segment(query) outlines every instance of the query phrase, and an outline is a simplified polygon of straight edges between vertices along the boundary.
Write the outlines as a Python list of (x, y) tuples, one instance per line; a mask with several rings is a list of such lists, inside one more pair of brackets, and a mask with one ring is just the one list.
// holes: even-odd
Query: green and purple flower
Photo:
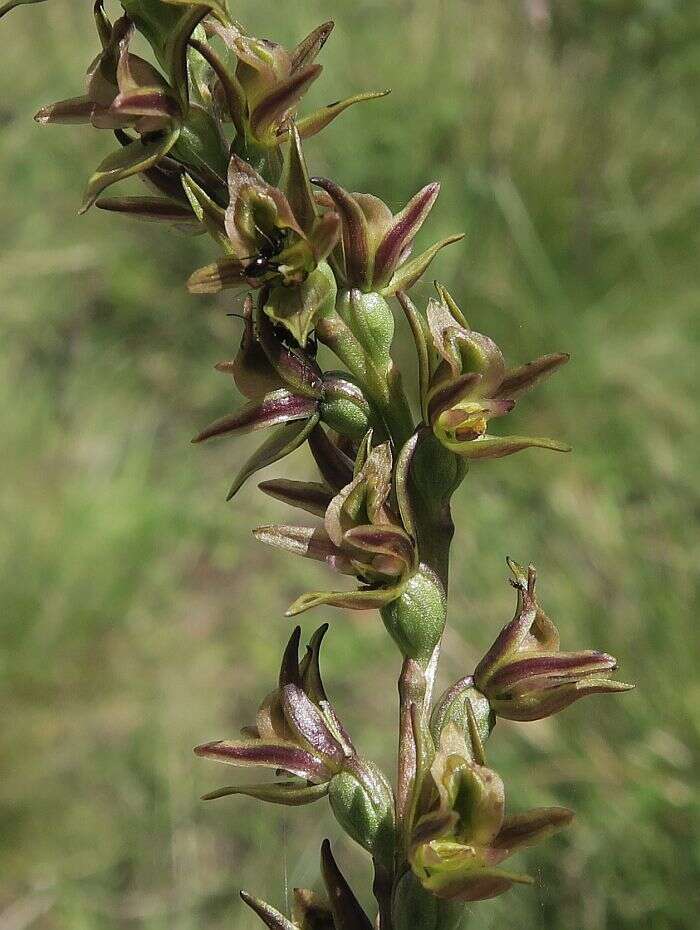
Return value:
[(487, 697), (493, 711), (497, 716), (518, 721), (536, 720), (555, 714), (583, 697), (600, 693), (618, 693), (630, 690), (635, 686), (609, 678), (609, 673), (617, 669), (617, 661), (613, 656), (597, 651), (561, 652), (559, 631), (539, 605), (536, 596), (536, 572), (532, 566), (526, 569), (509, 559), (508, 564), (513, 575), (512, 585), (517, 590), (517, 603), (514, 619), (505, 626), (475, 671), (473, 677), (476, 688)]

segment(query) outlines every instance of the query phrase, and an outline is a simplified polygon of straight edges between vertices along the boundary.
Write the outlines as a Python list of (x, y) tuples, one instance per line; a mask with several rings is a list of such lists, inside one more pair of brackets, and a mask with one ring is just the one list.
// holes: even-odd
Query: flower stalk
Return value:
[[(296, 888), (290, 915), (243, 891), (242, 899), (270, 930), (457, 930), (471, 902), (488, 900), (532, 879), (502, 866), (510, 856), (569, 825), (574, 814), (561, 806), (506, 814), (504, 782), (487, 763), (487, 746), (499, 717), (524, 723), (560, 712), (584, 696), (625, 691), (632, 687), (611, 678), (618, 660), (601, 651), (561, 651), (558, 630), (537, 601), (535, 569), (509, 560), (517, 609), (482, 660), (435, 700), (435, 683), (447, 614), (451, 546), (455, 530), (450, 504), (474, 464), (534, 449), (567, 452), (570, 446), (556, 438), (502, 433), (500, 425), (523, 395), (570, 360), (561, 351), (510, 367), (493, 339), (472, 329), (454, 298), (441, 283), (423, 309), (408, 294), (458, 233), (413, 253), (414, 242), (435, 207), (441, 185), (429, 182), (397, 211), (372, 194), (348, 192), (339, 180), (310, 174), (303, 141), (327, 129), (347, 108), (385, 95), (364, 90), (307, 115), (298, 114), (305, 94), (321, 77), (320, 55), (334, 24), (322, 23), (291, 49), (252, 35), (233, 17), (225, 0), (121, 0), (122, 14), (112, 23), (99, 0), (93, 9), (98, 48), (80, 94), (40, 109), (39, 124), (83, 124), (116, 137), (118, 145), (89, 178), (81, 213), (95, 205), (110, 214), (182, 227), (212, 239), (212, 261), (189, 274), (189, 290), (196, 295), (222, 294), (243, 322), (239, 352), (215, 366), (244, 398), (193, 437), (196, 444), (226, 444), (234, 436), (258, 432), (266, 436), (251, 457), (239, 463), (226, 499), (231, 500), (252, 476), (275, 464), (283, 473), (258, 485), (273, 500), (303, 512), (303, 523), (269, 523), (254, 530), (255, 538), (280, 552), (315, 560), (347, 579), (336, 588), (300, 593), (285, 613), (294, 618), (317, 608), (359, 611), (364, 623), (377, 611), (398, 655), (398, 756), (394, 783), (361, 750), (325, 691), (319, 654), (330, 624), (318, 626), (301, 656), (302, 628), (295, 627), (283, 652), (277, 680), (240, 736), (203, 743), (194, 752), (205, 760), (272, 772), (272, 779), (237, 782), (207, 793), (207, 801), (244, 798), (295, 807), (327, 802), (344, 834), (371, 856), (376, 909), (368, 915), (338, 866), (327, 839), (321, 845), (322, 892)], [(409, 397), (393, 355), (396, 303), (407, 319), (415, 347), (416, 397)], [(305, 449), (313, 472), (303, 482), (284, 473), (284, 460)], [(102, 196), (113, 184), (138, 178), (149, 193)], [(146, 59), (130, 51), (137, 32), (152, 50)], [(42, 0), (15, 0), (0, 7), (0, 18), (12, 10)]]

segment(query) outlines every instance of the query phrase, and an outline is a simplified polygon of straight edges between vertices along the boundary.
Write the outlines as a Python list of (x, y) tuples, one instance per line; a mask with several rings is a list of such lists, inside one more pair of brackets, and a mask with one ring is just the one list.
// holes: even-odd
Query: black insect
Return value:
[(249, 261), (245, 268), (245, 277), (253, 279), (261, 278), (279, 270), (279, 264), (273, 260), (284, 248), (287, 236), (286, 231), (276, 228), (272, 230), (270, 234), (265, 234), (256, 226), (257, 230), (265, 241), (256, 254), (242, 260)]

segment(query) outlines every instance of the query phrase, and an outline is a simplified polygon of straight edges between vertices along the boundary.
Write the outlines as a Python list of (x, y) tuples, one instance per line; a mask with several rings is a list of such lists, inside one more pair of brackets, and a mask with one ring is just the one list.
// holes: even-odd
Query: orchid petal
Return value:
[(313, 177), (312, 182), (330, 195), (342, 221), (341, 228), (347, 283), (352, 286), (364, 287), (371, 280), (371, 258), (369, 244), (369, 234), (367, 222), (364, 214), (354, 197), (334, 182), (325, 178)]
[(95, 201), (101, 192), (112, 184), (153, 167), (173, 146), (179, 137), (179, 127), (173, 126), (169, 132), (163, 134), (162, 138), (149, 142), (135, 141), (104, 159), (90, 179), (79, 213), (85, 213)]
[(318, 708), (299, 687), (291, 684), (283, 687), (281, 698), (285, 717), (297, 739), (313, 753), (321, 755), (336, 767), (341, 765), (345, 757), (343, 749), (329, 728)]
[(335, 570), (343, 573), (354, 574), (350, 560), (328, 537), (323, 528), (276, 525), (257, 527), (253, 532), (254, 537), (263, 543), (287, 552), (326, 563)]
[(232, 434), (242, 434), (278, 425), (307, 419), (315, 414), (316, 408), (316, 400), (295, 395), (283, 388), (265, 395), (260, 403), (252, 402), (246, 405), (239, 411), (216, 420), (197, 435), (191, 442), (199, 443), (214, 437)]
[(298, 508), (319, 517), (323, 518), (329, 503), (332, 499), (332, 494), (324, 484), (316, 483), (295, 481), (286, 479), (276, 479), (258, 484), (260, 490), (279, 501)]
[(388, 282), (399, 262), (400, 257), (404, 250), (414, 239), (433, 206), (440, 191), (440, 183), (434, 182), (426, 186), (413, 197), (403, 209), (394, 218), (391, 226), (385, 235), (376, 252), (373, 282), (379, 288)]
[(464, 234), (456, 234), (445, 238), (436, 243), (415, 258), (399, 266), (389, 283), (379, 291), (385, 297), (392, 296), (399, 290), (407, 291), (420, 279), (432, 262), (435, 257), (443, 248), (464, 238)]
[(288, 806), (300, 806), (312, 803), (326, 796), (328, 792), (328, 783), (322, 783), (317, 785), (294, 781), (278, 782), (229, 786), (208, 793), (201, 799), (206, 801), (234, 795), (247, 796), (270, 803)]
[(275, 433), (253, 454), (240, 471), (233, 483), (228, 493), (227, 500), (231, 500), (237, 493), (248, 478), (256, 472), (278, 461), (299, 448), (307, 439), (319, 420), (318, 415), (314, 415), (305, 421), (298, 421), (284, 424), (278, 427)]
[[(325, 128), (346, 110), (357, 103), (381, 98), (386, 96), (390, 93), (389, 89), (383, 91), (359, 93), (327, 105), (300, 119), (295, 123), (301, 139), (307, 139), (313, 137)], [(282, 141), (287, 138), (287, 133), (283, 131), (278, 137)]]
[(352, 610), (361, 610), (380, 609), (399, 597), (405, 588), (406, 582), (402, 580), (397, 585), (373, 588), (365, 588), (358, 591), (346, 592), (313, 592), (301, 596), (287, 609), (285, 616), (293, 617), (315, 607), (323, 605), (337, 607)]
[(263, 901), (250, 895), (246, 891), (241, 891), (240, 895), (242, 899), (256, 914), (270, 930), (300, 930), (292, 922), (277, 910), (270, 905)]
[(544, 839), (571, 824), (575, 815), (570, 809), (559, 807), (551, 807), (534, 809), (522, 814), (510, 816), (506, 818), (502, 827), (492, 844), (492, 848), (499, 850), (508, 855), (519, 849), (537, 844)]
[(133, 217), (145, 221), (168, 222), (179, 224), (186, 224), (201, 229), (201, 224), (189, 206), (166, 198), (154, 197), (131, 196), (118, 198), (104, 198), (97, 201), (96, 206), (103, 210)]
[(443, 445), (451, 451), (468, 459), (488, 459), (505, 457), (528, 448), (541, 448), (559, 452), (570, 452), (571, 448), (568, 444), (546, 438), (523, 437), (519, 436), (503, 437), (485, 436), (481, 438), (460, 442), (442, 438)]
[(194, 751), (196, 755), (240, 767), (264, 767), (283, 770), (315, 783), (327, 781), (333, 775), (318, 758), (293, 743), (281, 740), (273, 741), (235, 741), (221, 740), (197, 746)]
[(580, 699), (589, 695), (601, 693), (621, 693), (635, 689), (634, 685), (609, 679), (591, 677), (577, 682), (560, 685), (544, 691), (538, 691), (519, 697), (517, 702), (495, 699), (492, 702), (493, 711), (501, 717), (522, 722), (534, 721), (550, 716), (563, 710)]
[(372, 930), (372, 925), (337, 865), (332, 853), (328, 839), (323, 841), (321, 852), (321, 871), (333, 915), (336, 930)]
[(509, 890), (515, 883), (524, 884), (532, 884), (532, 880), (529, 876), (510, 873), (495, 869), (480, 868), (459, 872), (435, 873), (422, 880), (423, 886), (439, 898), (467, 903), (475, 901), (493, 898)]
[(495, 694), (509, 692), (515, 688), (529, 689), (538, 687), (540, 680), (544, 685), (548, 682), (552, 685), (574, 681), (594, 673), (614, 670), (617, 666), (617, 661), (611, 656), (598, 651), (533, 655), (507, 662), (490, 677), (488, 685), (490, 691)]
[(466, 399), (478, 389), (482, 380), (482, 374), (471, 372), (438, 384), (430, 391), (428, 405), (428, 422), (433, 425), (440, 415)]
[(399, 303), (403, 309), (410, 326), (414, 341), (418, 358), (419, 390), (424, 421), (428, 422), (428, 413), (426, 401), (430, 378), (430, 364), (427, 339), (427, 325), (425, 320), (418, 312), (415, 306), (407, 294), (400, 290), (396, 294)]
[(317, 426), (309, 436), (309, 446), (321, 476), (332, 489), (337, 492), (351, 482), (353, 478), (353, 463), (328, 437), (325, 431), (321, 426)]
[(335, 25), (333, 21), (327, 21), (316, 28), (297, 45), (290, 54), (291, 62), (291, 72), (294, 73), (307, 65), (312, 64), (325, 44)]
[(413, 541), (404, 530), (398, 527), (387, 525), (376, 526), (367, 525), (350, 528), (344, 535), (344, 543), (369, 553), (385, 555), (403, 562), (408, 570), (414, 565), (416, 557), (415, 548)]
[(494, 397), (499, 397), (511, 398), (530, 389), (538, 382), (548, 377), (571, 359), (567, 353), (558, 353), (540, 357), (524, 365), (508, 370), (505, 375)]
[(245, 277), (245, 267), (237, 257), (227, 256), (196, 271), (188, 279), (187, 285), (189, 292), (195, 294), (213, 294), (225, 289), (249, 284)]
[(62, 124), (81, 124), (90, 122), (96, 107), (94, 100), (87, 96), (81, 96), (64, 100), (41, 108), (36, 114), (34, 118), (36, 122), (43, 125), (51, 123)]
[(310, 64), (293, 73), (285, 80), (278, 82), (268, 94), (264, 96), (253, 110), (250, 117), (250, 125), (255, 135), (259, 137), (273, 124), (278, 121), (296, 105), (311, 85), (319, 76), (322, 70), (320, 65)]

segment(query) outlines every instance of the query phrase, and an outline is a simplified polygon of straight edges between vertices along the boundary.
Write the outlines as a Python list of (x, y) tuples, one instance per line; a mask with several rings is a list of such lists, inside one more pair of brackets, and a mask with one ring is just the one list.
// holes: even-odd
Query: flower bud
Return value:
[(421, 566), (409, 579), (401, 595), (382, 609), (381, 614), (386, 628), (405, 657), (415, 659), (425, 668), (442, 637), (446, 620), (446, 607), (443, 587), (436, 575), (425, 566)]
[(383, 774), (373, 763), (352, 759), (342, 771), (331, 779), (329, 786), (329, 801), (336, 818), (347, 834), (387, 868), (391, 869), (393, 861), (395, 832), (394, 823), (394, 803), (392, 791)]

